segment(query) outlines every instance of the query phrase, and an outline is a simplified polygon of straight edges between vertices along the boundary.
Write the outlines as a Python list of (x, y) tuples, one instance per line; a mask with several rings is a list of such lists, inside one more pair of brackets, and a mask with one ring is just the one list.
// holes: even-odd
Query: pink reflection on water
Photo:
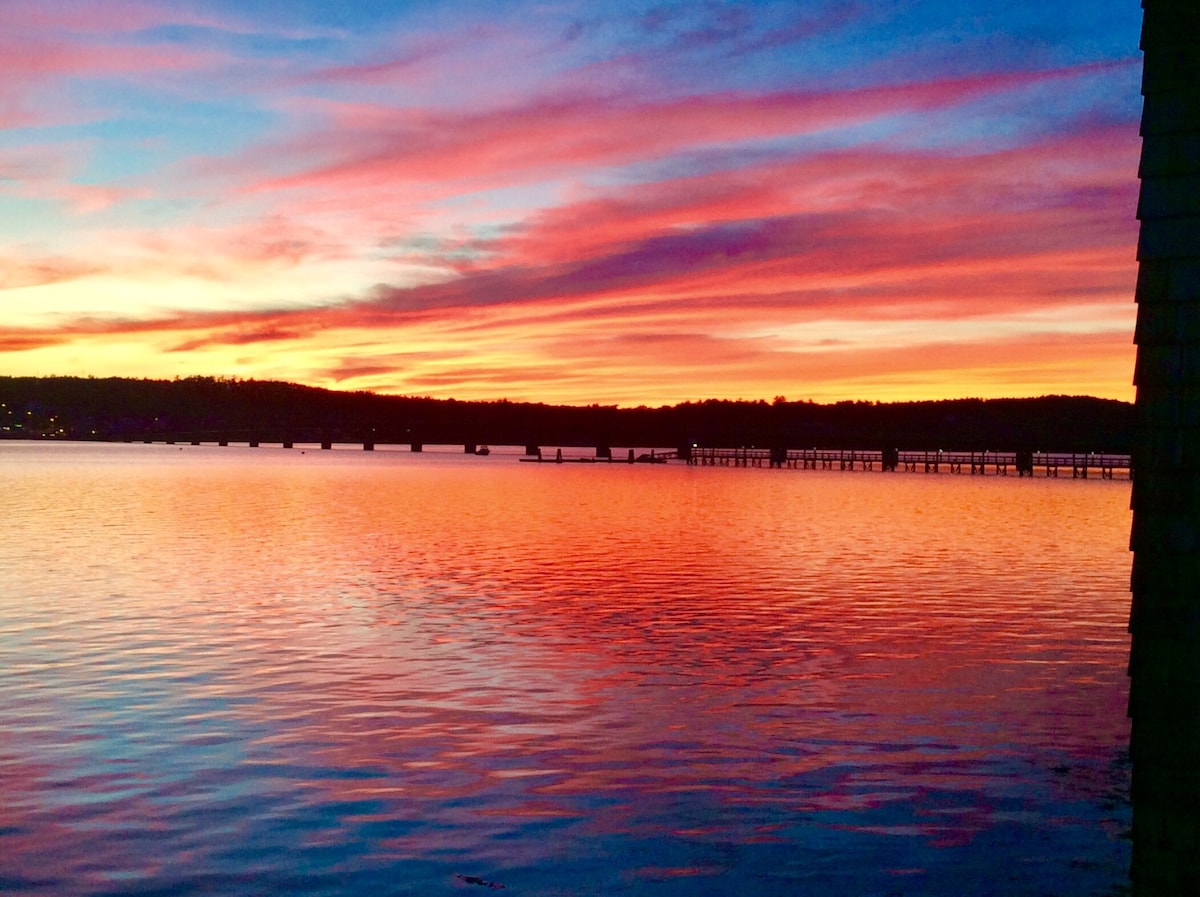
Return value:
[[(97, 882), (119, 869), (148, 881), (165, 875), (150, 846), (157, 841), (187, 870), (278, 869), (290, 851), (353, 850), (358, 866), (427, 857), (519, 867), (572, 862), (591, 840), (614, 837), (786, 847), (820, 830), (916, 840), (944, 850), (968, 850), (980, 834), (1015, 821), (1048, 831), (1119, 789), (1110, 765), (1125, 743), (1128, 484), (809, 472), (494, 465), (476, 460), (203, 449), (118, 464), (103, 446), (99, 462), (20, 466), (3, 501), (13, 525), (0, 639), (7, 677), (0, 707), (5, 739), (0, 818), (4, 850), (24, 868), (43, 865)], [(639, 880), (710, 875), (707, 861), (629, 866)]]

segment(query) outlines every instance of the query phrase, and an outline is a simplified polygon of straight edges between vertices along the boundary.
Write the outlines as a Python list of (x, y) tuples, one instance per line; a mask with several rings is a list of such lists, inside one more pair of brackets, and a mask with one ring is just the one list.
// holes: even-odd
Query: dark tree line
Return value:
[(253, 437), (266, 441), (342, 441), (607, 446), (761, 446), (970, 450), (1131, 451), (1135, 423), (1132, 404), (1088, 397), (1047, 396), (1039, 398), (888, 403), (846, 402), (825, 405), (808, 402), (707, 400), (664, 407), (564, 406), (503, 401), (473, 402), (334, 391), (280, 382), (199, 377), (171, 380), (0, 377), (0, 438), (108, 439)]

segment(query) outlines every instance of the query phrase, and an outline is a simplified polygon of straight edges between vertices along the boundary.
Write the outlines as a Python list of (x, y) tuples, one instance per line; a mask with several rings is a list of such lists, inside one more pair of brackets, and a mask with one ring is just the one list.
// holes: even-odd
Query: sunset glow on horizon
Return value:
[(989, 3), (820, 1), (775, 3), (375, 2), (332, 4), (309, 0), (3, 0), (0, 24), (0, 374), (153, 377), (204, 375), (283, 380), (337, 389), (464, 399), (655, 405), (714, 398), (880, 401), (1069, 394), (1132, 400), (1141, 11), (1136, 0)]

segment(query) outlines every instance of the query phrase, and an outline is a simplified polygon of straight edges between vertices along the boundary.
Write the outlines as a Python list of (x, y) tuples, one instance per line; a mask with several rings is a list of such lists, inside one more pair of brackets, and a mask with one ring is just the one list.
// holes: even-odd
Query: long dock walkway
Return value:
[[(730, 448), (683, 446), (676, 449), (640, 451), (629, 449), (626, 457), (615, 456), (610, 445), (596, 445), (594, 456), (565, 458), (561, 448), (557, 448), (553, 457), (546, 457), (538, 444), (527, 444), (521, 461), (548, 463), (578, 462), (582, 463), (615, 462), (662, 464), (680, 460), (692, 466), (775, 468), (852, 471), (867, 470), (958, 473), (1033, 476), (1038, 473), (1051, 478), (1069, 474), (1073, 479), (1096, 477), (1104, 479), (1133, 478), (1131, 455), (1114, 453), (980, 451), (791, 449), (748, 447)], [(132, 441), (228, 445), (238, 442), (253, 448), (265, 443), (261, 438), (243, 433), (152, 435), (147, 438)], [(470, 443), (462, 445), (465, 454), (489, 455), (488, 447)], [(374, 451), (380, 443), (366, 439), (360, 443), (363, 450)], [(298, 443), (286, 437), (272, 443), (291, 449)], [(410, 451), (418, 453), (424, 450), (423, 443), (411, 442)], [(326, 439), (318, 443), (324, 451), (333, 448), (333, 441)]]
[(734, 448), (691, 447), (664, 454), (669, 459), (680, 458), (692, 466), (767, 467), (822, 470), (899, 470), (912, 471), (1007, 475), (1010, 470), (1021, 476), (1033, 476), (1036, 471), (1050, 477), (1068, 474), (1074, 478), (1087, 478), (1090, 474), (1111, 480), (1117, 472), (1129, 478), (1133, 475), (1130, 455), (1105, 453), (915, 451)]

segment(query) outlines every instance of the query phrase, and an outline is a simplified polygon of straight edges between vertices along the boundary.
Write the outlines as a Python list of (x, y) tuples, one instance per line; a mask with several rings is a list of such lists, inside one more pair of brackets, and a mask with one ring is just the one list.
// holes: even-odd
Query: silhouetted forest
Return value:
[(1133, 441), (1134, 411), (1130, 403), (1087, 397), (1048, 396), (1037, 398), (889, 403), (855, 402), (820, 404), (777, 398), (774, 402), (709, 400), (664, 407), (563, 406), (505, 401), (475, 402), (334, 391), (281, 382), (195, 377), (176, 380), (0, 377), (0, 437), (75, 439), (258, 439), (262, 441), (371, 441), (389, 443), (675, 447), (691, 443), (717, 447), (758, 446), (972, 450), (1020, 450), (1129, 452)]

